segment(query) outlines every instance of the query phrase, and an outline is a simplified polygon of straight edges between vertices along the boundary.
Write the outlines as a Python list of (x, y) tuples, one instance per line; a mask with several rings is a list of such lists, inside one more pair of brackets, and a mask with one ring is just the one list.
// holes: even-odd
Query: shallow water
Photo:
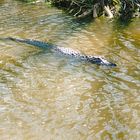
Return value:
[(42, 50), (30, 45), (4, 40), (0, 40), (0, 139), (3, 140), (87, 140), (139, 140), (140, 136), (140, 74), (140, 48), (140, 21), (138, 19), (126, 26), (117, 22), (101, 18), (89, 23), (76, 21), (64, 13), (60, 10), (54, 8), (50, 8), (42, 4), (29, 4), (11, 0), (0, 0), (0, 38), (11, 37), (34, 39), (53, 43), (61, 46), (75, 49), (87, 54), (98, 55), (103, 56), (107, 59), (117, 64), (117, 68), (111, 68), (101, 67), (91, 64), (78, 61), (51, 53), (49, 50)]

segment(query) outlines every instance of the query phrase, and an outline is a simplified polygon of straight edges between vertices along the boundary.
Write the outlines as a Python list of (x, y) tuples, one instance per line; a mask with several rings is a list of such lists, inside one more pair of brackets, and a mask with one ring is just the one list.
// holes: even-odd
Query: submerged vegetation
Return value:
[(98, 17), (102, 15), (106, 15), (107, 17), (112, 18), (115, 16), (117, 16), (123, 19), (129, 19), (135, 17), (139, 17), (140, 15), (140, 0), (48, 0), (46, 1), (52, 3), (50, 4), (57, 6), (55, 7), (64, 8), (69, 13), (78, 18), (82, 18), (86, 17), (91, 16), (94, 18)]

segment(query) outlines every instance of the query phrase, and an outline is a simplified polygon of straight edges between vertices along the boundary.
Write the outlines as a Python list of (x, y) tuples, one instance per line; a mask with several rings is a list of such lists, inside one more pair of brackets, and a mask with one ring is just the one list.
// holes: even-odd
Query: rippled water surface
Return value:
[(121, 24), (115, 21), (110, 21), (107, 19), (98, 19), (89, 23), (76, 21), (59, 10), (42, 4), (29, 4), (18, 1), (10, 0), (0, 0), (0, 38), (10, 37), (26, 38), (49, 42), (65, 47), (76, 49), (86, 54), (98, 55), (102, 56), (111, 61), (117, 63), (117, 68), (106, 68), (64, 57), (52, 53), (47, 50), (42, 50), (30, 45), (15, 42), (6, 40), (0, 40), (0, 139), (3, 140), (140, 140), (140, 51), (140, 22), (138, 18), (127, 26)]

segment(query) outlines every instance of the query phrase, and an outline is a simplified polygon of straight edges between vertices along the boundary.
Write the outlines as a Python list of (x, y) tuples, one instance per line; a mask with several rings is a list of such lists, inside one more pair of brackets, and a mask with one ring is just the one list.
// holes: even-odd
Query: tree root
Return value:
[(92, 15), (92, 11), (94, 10), (89, 9), (91, 10), (88, 10), (84, 12), (80, 15), (77, 16), (78, 20), (79, 19), (81, 18), (81, 19), (89, 16)]
[(106, 6), (104, 6), (105, 13), (107, 14), (108, 18), (113, 18), (113, 15), (108, 5)]

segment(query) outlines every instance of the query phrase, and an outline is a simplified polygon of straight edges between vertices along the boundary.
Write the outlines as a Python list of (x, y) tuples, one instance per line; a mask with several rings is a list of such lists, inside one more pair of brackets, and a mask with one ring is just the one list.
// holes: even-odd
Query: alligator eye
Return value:
[(116, 64), (112, 63), (111, 62), (110, 66), (114, 67), (118, 66)]

